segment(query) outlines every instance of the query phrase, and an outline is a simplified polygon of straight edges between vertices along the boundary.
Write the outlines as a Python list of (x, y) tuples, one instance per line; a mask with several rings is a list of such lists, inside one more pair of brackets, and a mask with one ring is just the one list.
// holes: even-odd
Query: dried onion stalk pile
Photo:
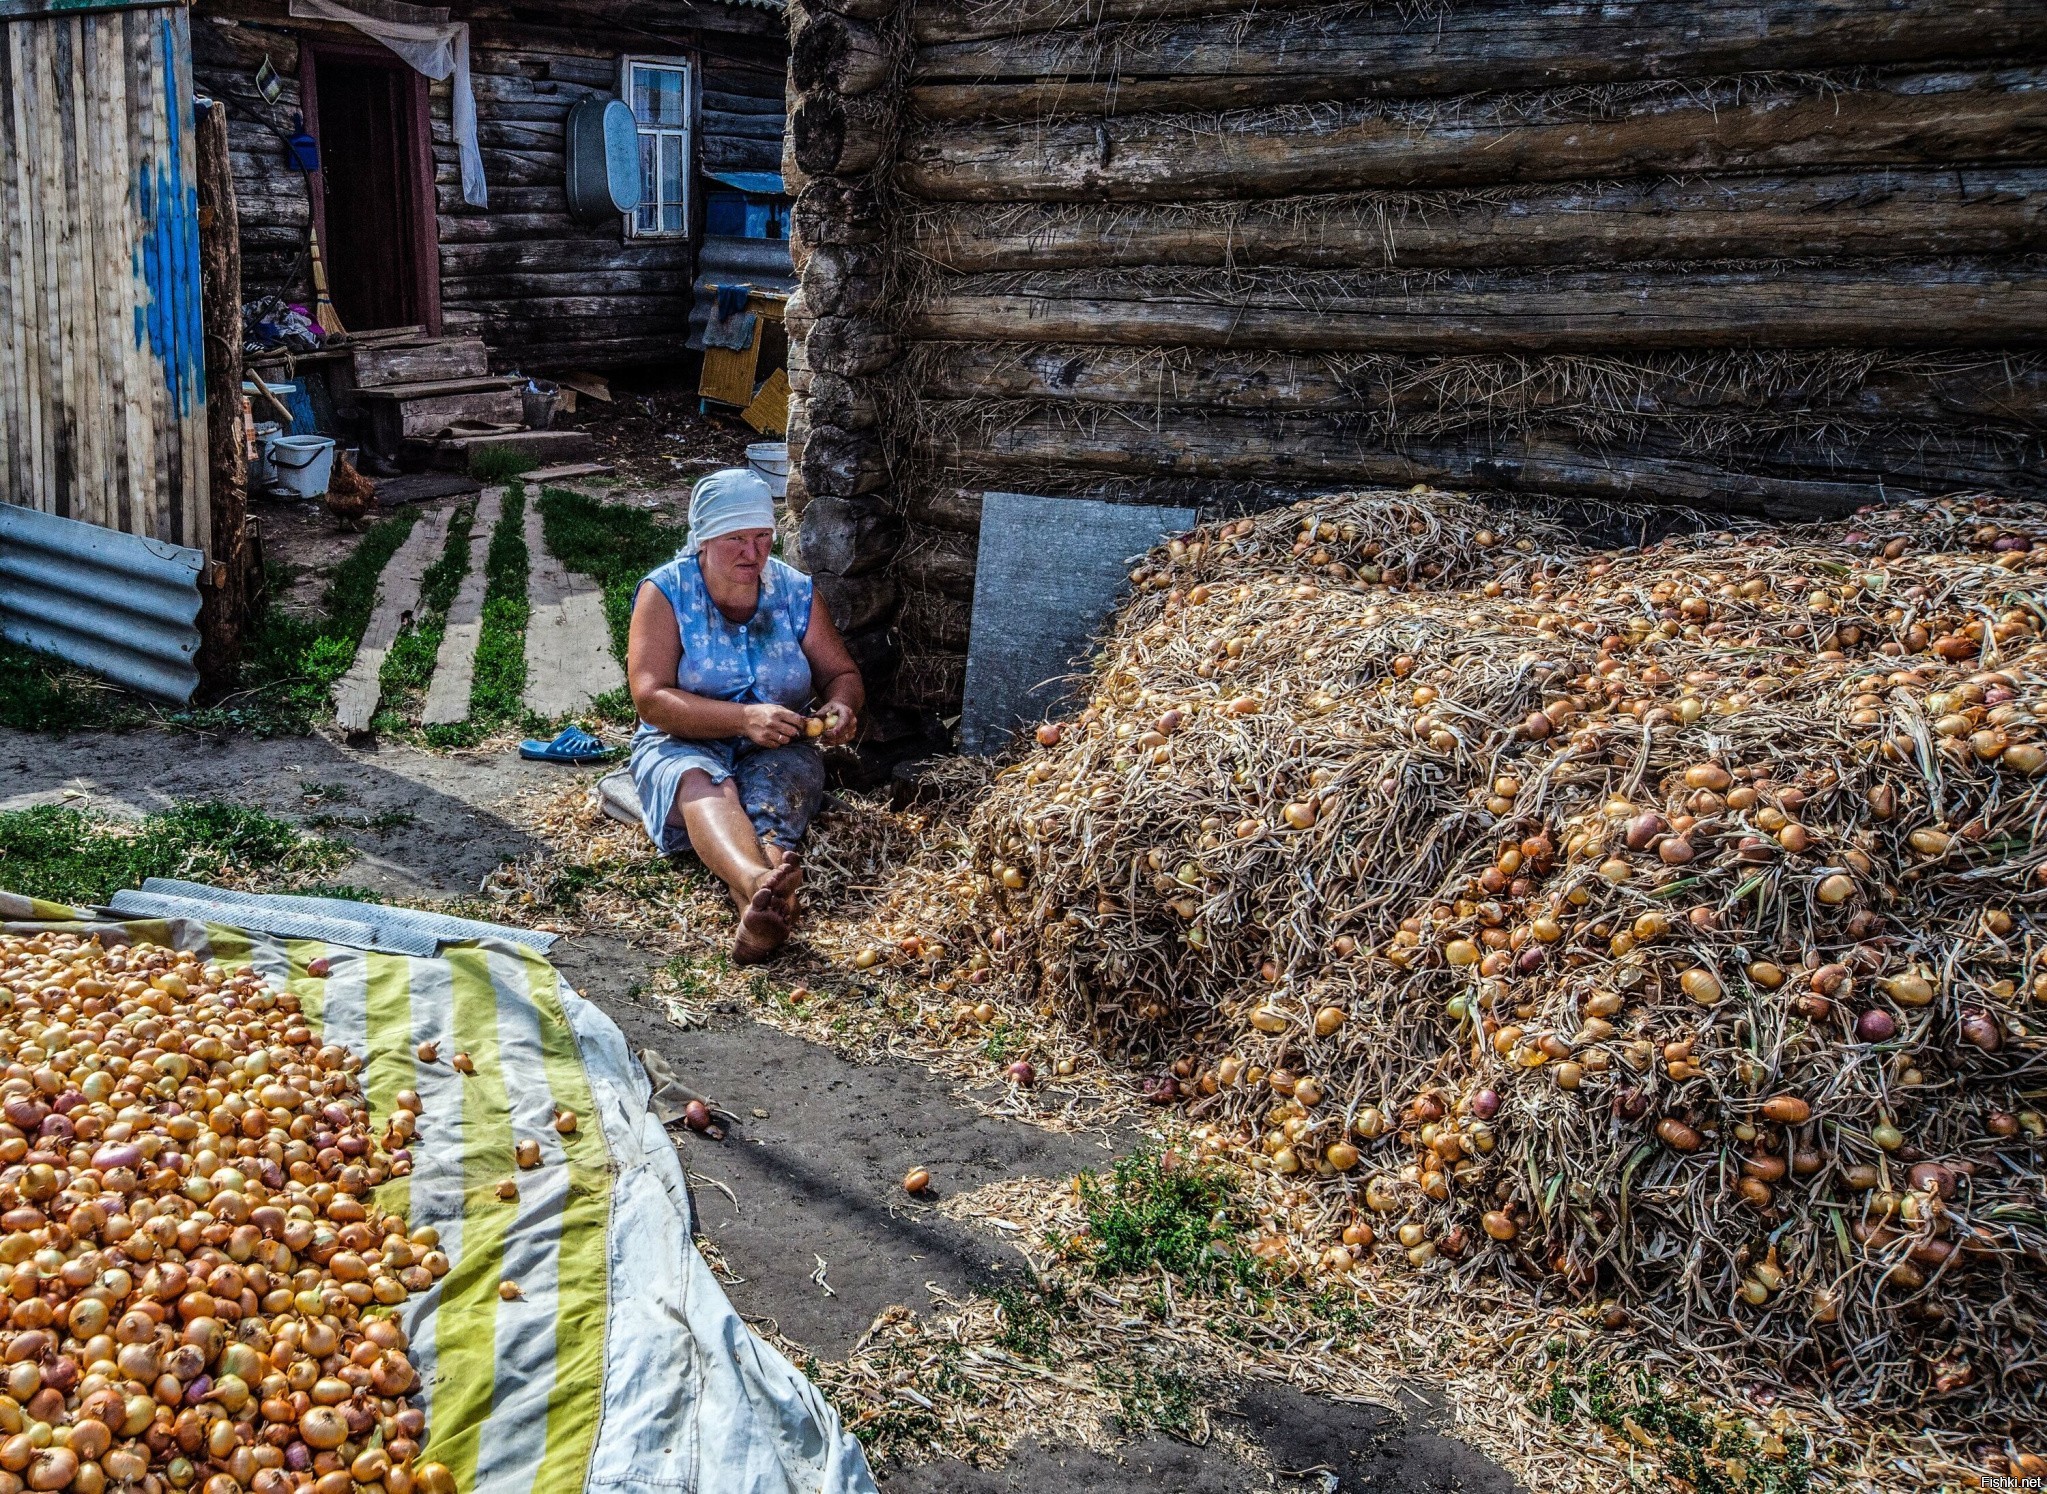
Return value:
[(1148, 1097), (1182, 1107), (1206, 1147), (1260, 1170), (1285, 1205), (1260, 1252), (1327, 1272), (1506, 1273), (1538, 1303), (1571, 1300), (1676, 1337), (1712, 1374), (1830, 1394), (1844, 1409), (1919, 1412), (1951, 1428), (2040, 1426), (2039, 1314), (2047, 1301), (2047, 1205), (2042, 1196), (2043, 875), (2042, 593), (2047, 509), (1979, 498), (1905, 504), (1833, 525), (1688, 535), (1642, 549), (1592, 550), (1541, 517), (1509, 517), (1448, 495), (1361, 494), (1215, 525), (1153, 553), (1093, 679), (1093, 703), (1003, 774), (973, 820), (977, 890), (964, 910), (933, 910), (979, 989), (1091, 1024), (1107, 1045), (1146, 1063)]
[(0, 1352), (0, 1494), (45, 1490), (288, 1494), (453, 1494), (449, 1470), (417, 1459), (425, 1418), (406, 1398), (416, 1381), (402, 1328), (384, 1313), (448, 1271), (431, 1229), (412, 1232), (368, 1197), (376, 1183), (407, 1171), (418, 1098), (403, 1094), (382, 1142), (372, 1133), (351, 1053), (316, 1040), (293, 998), (254, 973), (197, 961), (191, 953), (142, 943), (113, 947), (55, 932), (0, 936), (0, 1283), (8, 1305)]

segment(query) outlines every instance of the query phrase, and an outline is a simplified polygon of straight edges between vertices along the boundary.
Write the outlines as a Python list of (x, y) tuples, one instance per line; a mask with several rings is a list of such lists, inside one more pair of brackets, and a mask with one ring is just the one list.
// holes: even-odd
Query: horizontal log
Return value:
[(895, 616), (897, 627), (907, 646), (918, 651), (932, 651), (964, 655), (970, 642), (971, 604), (957, 598), (922, 588), (911, 588), (900, 591), (900, 605)]
[(900, 337), (875, 323), (845, 317), (821, 317), (814, 322), (804, 343), (809, 368), (814, 372), (832, 373), (850, 377), (875, 374), (892, 364), (901, 356), (903, 342)]
[[(1017, 36), (1029, 33), (1099, 26), (1108, 23), (1143, 20), (1154, 22), (1212, 15), (1222, 8), (1216, 0), (1008, 0), (1004, 3), (959, 4), (957, 0), (914, 0), (908, 16), (911, 38), (920, 45)], [(1330, 0), (1259, 0), (1260, 12), (1310, 8), (1328, 4)]]
[(872, 169), (885, 151), (893, 125), (894, 109), (875, 97), (849, 99), (823, 91), (804, 96), (791, 113), (789, 126), (793, 139), (794, 158), (801, 170), (811, 175), (852, 174)]
[(825, 89), (848, 97), (872, 93), (886, 81), (892, 67), (886, 42), (869, 23), (824, 11), (806, 19), (797, 31), (790, 50), (789, 75), (791, 85), (799, 94)]
[[(948, 446), (927, 454), (933, 461), (952, 459), (984, 469), (1039, 473), (1052, 466), (1085, 473), (1260, 481), (1274, 484), (1485, 487), (1618, 501), (1674, 502), (1789, 520), (1845, 514), (1864, 504), (1993, 483), (2019, 492), (2044, 491), (2039, 468), (1959, 462), (1945, 474), (1925, 473), (1919, 483), (1904, 479), (1904, 466), (1793, 475), (1742, 470), (1723, 458), (1705, 461), (1630, 451), (1605, 451), (1537, 437), (1491, 442), (1394, 444), (1360, 439), (1338, 419), (1306, 419), (1277, 422), (1244, 417), (1217, 417), (1149, 432), (1125, 420), (1107, 423), (1091, 431), (1064, 420), (1011, 426), (972, 446)], [(905, 580), (915, 585), (922, 579), (906, 571)]]
[(842, 633), (873, 627), (895, 616), (901, 593), (896, 578), (885, 571), (849, 576), (819, 569), (814, 576), (817, 592), (823, 598), (833, 622)]
[(494, 179), (489, 179), (489, 204), (487, 208), (472, 208), (462, 200), (458, 171), (444, 180), (437, 168), (436, 179), (436, 205), (439, 222), (445, 227), (453, 217), (485, 222), (497, 214), (544, 213), (566, 216), (565, 188), (559, 179), (551, 185), (531, 185), (517, 186)]
[(785, 112), (785, 98), (780, 88), (757, 95), (749, 93), (723, 90), (706, 86), (700, 95), (705, 109), (736, 113), (766, 114), (780, 116)]
[(914, 528), (940, 529), (972, 537), (978, 535), (981, 523), (984, 491), (977, 487), (960, 487), (941, 482), (922, 481), (906, 485), (902, 498), (903, 512)]
[(1734, 420), (1875, 428), (1904, 423), (1927, 426), (1985, 425), (2047, 437), (2047, 356), (1998, 354), (1860, 355), (1834, 352), (1695, 355), (1597, 359), (1319, 354), (1198, 348), (1111, 348), (1062, 345), (926, 343), (915, 345), (905, 366), (906, 384), (926, 401), (1038, 401), (1073, 406), (1131, 406), (1142, 412), (1168, 408), (1372, 415), (1407, 435), (1525, 420), (1567, 421), (1609, 434), (1650, 424)]
[(881, 254), (871, 247), (826, 245), (815, 250), (806, 263), (801, 278), (804, 313), (813, 316), (869, 316), (881, 305), (883, 264)]
[(924, 46), (915, 51), (912, 100), (929, 117), (1038, 119), (1081, 110), (1122, 113), (1372, 97), (1412, 97), (1605, 85), (1663, 78), (1998, 60), (2036, 56), (2047, 39), (2047, 0), (1843, 0), (1819, 6), (1761, 0), (1555, 0), (1536, 6), (1513, 0), (1479, 0), (1420, 12), (1390, 5), (1277, 11), (1237, 9), (1169, 24), (1147, 22)]
[(604, 271), (661, 272), (679, 292), (676, 277), (686, 283), (693, 265), (692, 247), (686, 239), (621, 239), (615, 222), (597, 230), (581, 229), (579, 237), (524, 235), (515, 238), (503, 230), (484, 240), (443, 239), (439, 261), (446, 277), (505, 273), (533, 274)]
[(784, 130), (784, 117), (781, 113), (735, 112), (716, 111), (706, 108), (699, 112), (699, 128), (703, 134), (772, 140), (779, 144)]
[[(698, 166), (704, 172), (723, 171), (778, 172), (781, 164), (782, 146), (779, 140), (738, 139), (727, 137), (703, 136), (697, 142)], [(562, 164), (557, 160), (557, 170)]]
[(1675, 94), (1635, 101), (1606, 118), (1506, 124), (1474, 107), (1443, 111), (1424, 125), (1370, 111), (1260, 116), (1228, 122), (1153, 116), (1033, 125), (922, 125), (903, 142), (896, 178), (905, 191), (926, 199), (1010, 202), (1223, 200), (1377, 188), (1462, 187), (1703, 173), (1830, 170), (1935, 163), (2038, 162), (2047, 152), (2047, 80), (2036, 70), (1960, 76), (1933, 88), (1917, 78), (1843, 93), (1811, 85), (1774, 88), (1726, 101)]
[(821, 178), (806, 185), (798, 195), (794, 209), (794, 236), (813, 248), (830, 244), (871, 244), (879, 241), (883, 234), (883, 215), (874, 191), (863, 185)]
[(906, 528), (900, 547), (890, 565), (908, 588), (919, 588), (958, 598), (971, 598), (978, 549), (976, 538), (953, 530), (910, 525)]
[(1657, 260), (1798, 259), (1976, 256), (2023, 252), (2047, 242), (2047, 166), (1992, 166), (1965, 171), (1927, 167), (1823, 175), (1672, 179), (1479, 192), (1315, 197), (1210, 206), (964, 205), (925, 209), (909, 218), (913, 251), (943, 268), (960, 273), (1130, 265), (1479, 268), (1545, 264), (1614, 264)]
[(878, 423), (877, 394), (871, 381), (847, 378), (829, 373), (805, 374), (806, 389), (796, 390), (797, 378), (791, 375), (792, 390), (800, 394), (810, 422), (816, 425), (855, 433), (869, 431)]
[(1797, 267), (1702, 274), (1609, 272), (1352, 277), (1300, 274), (1216, 275), (1190, 271), (1122, 281), (1115, 276), (964, 277), (908, 313), (902, 327), (910, 336), (948, 341), (1061, 341), (1088, 344), (1226, 346), (1300, 351), (1551, 352), (1702, 348), (1949, 347), (2034, 347), (2047, 345), (2047, 267), (2023, 260), (2014, 266), (1888, 264), (1855, 271)]
[[(880, 442), (870, 434), (811, 424), (801, 464), (806, 486), (815, 502), (827, 498), (852, 499), (881, 490), (889, 477)], [(850, 567), (838, 566), (844, 572), (851, 573)]]
[(652, 309), (669, 310), (680, 308), (686, 313), (695, 298), (687, 275), (667, 266), (647, 269), (587, 269), (534, 273), (468, 273), (444, 276), (443, 299), (472, 303), (485, 299), (515, 300), (624, 298)]
[(830, 12), (855, 19), (870, 22), (880, 21), (894, 14), (899, 7), (900, 0), (807, 0), (806, 8), (813, 12)]

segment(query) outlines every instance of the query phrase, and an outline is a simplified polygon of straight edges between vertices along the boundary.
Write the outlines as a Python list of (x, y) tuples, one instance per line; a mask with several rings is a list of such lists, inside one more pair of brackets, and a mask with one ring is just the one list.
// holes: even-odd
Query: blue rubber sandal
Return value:
[(519, 749), (521, 757), (528, 760), (577, 765), (604, 761), (614, 754), (615, 749), (606, 747), (598, 738), (577, 726), (566, 727), (553, 741), (544, 743), (532, 738), (522, 742)]

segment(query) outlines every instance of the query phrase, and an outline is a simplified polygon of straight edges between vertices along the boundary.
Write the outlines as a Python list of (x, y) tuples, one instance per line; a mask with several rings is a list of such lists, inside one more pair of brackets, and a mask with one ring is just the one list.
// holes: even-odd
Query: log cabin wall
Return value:
[[(585, 1), (542, 8), (496, 4), (454, 5), (450, 17), (470, 23), (472, 84), (489, 202), (481, 210), (463, 203), (448, 83), (430, 85), (443, 332), (483, 337), (500, 368), (614, 367), (674, 361), (683, 345), (693, 298), (694, 246), (701, 238), (703, 173), (726, 170), (775, 171), (781, 166), (787, 40), (781, 14), (759, 4)], [(360, 44), (365, 38), (347, 26), (289, 17), (286, 0), (201, 0), (193, 21), (197, 86), (229, 104), (231, 158), (243, 228), (244, 295), (310, 296), (307, 228), (312, 219), (304, 177), (285, 166), (284, 142), (299, 111), (299, 41), (305, 37)], [(627, 239), (617, 219), (586, 225), (568, 216), (565, 194), (565, 119), (572, 106), (592, 93), (618, 93), (621, 57), (684, 56), (694, 60), (693, 231), (689, 239)], [(266, 54), (284, 86), (276, 105), (263, 104), (253, 79)]]
[(1980, 486), (2047, 495), (2047, 0), (1595, 0), (1217, 4), (1217, 0), (803, 0), (792, 59), (794, 150), (817, 175), (800, 198), (802, 488), (821, 555), (847, 571), (827, 592), (849, 617), (900, 640), (899, 702), (950, 709), (960, 696), (981, 491), (994, 488), (1254, 506), (1347, 486), (1415, 483), (1596, 498), (1643, 498), (1794, 519), (1891, 497)]

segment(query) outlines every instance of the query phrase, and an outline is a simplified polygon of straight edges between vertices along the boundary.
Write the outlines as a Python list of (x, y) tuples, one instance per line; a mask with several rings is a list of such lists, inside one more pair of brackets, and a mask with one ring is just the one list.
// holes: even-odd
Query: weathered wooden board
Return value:
[(1166, 534), (1193, 526), (1195, 509), (1103, 503), (991, 491), (984, 500), (960, 741), (965, 751), (983, 754), (999, 751), (1023, 724), (1051, 717), (1071, 698), (1067, 678), (1076, 670), (1125, 589), (1130, 557), (1142, 554)]
[(78, 11), (0, 24), (0, 501), (210, 552), (210, 501), (190, 48), (186, 11), (173, 7)]

